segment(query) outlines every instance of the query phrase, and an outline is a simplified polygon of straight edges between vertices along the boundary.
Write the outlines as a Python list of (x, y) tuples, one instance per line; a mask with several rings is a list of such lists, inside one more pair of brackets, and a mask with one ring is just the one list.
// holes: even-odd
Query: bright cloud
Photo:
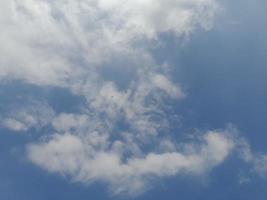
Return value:
[(93, 73), (95, 65), (100, 63), (113, 61), (115, 56), (126, 56), (144, 61), (148, 55), (144, 50), (147, 42), (152, 39), (157, 40), (158, 35), (161, 33), (171, 32), (178, 36), (190, 34), (198, 26), (206, 28), (211, 27), (213, 18), (217, 10), (218, 6), (214, 0), (192, 0), (188, 1), (180, 0), (172, 0), (164, 1), (160, 0), (132, 1), (116, 0), (102, 1), (98, 0), (66, 1), (48, 1), (24, 0), (20, 1), (12, 0), (3, 0), (1, 3), (1, 17), (0, 26), (3, 28), (1, 32), (0, 65), (0, 77), (3, 79), (20, 79), (31, 83), (66, 86), (72, 81), (76, 82), (81, 79), (84, 73)]
[[(199, 28), (210, 29), (215, 15), (219, 8), (218, 3), (214, 0), (78, 0), (59, 0), (55, 1), (43, 0), (1, 0), (0, 5), (1, 46), (0, 51), (0, 80), (21, 81), (41, 87), (52, 86), (66, 89), (74, 95), (84, 98), (86, 102), (82, 107), (80, 113), (55, 113), (51, 107), (39, 105), (32, 108), (22, 108), (3, 117), (2, 126), (15, 131), (26, 131), (33, 127), (51, 126), (52, 131), (51, 138), (40, 143), (34, 143), (28, 146), (28, 158), (35, 164), (48, 171), (68, 175), (75, 181), (86, 183), (101, 181), (107, 183), (114, 193), (139, 193), (146, 189), (150, 179), (184, 174), (199, 175), (207, 172), (225, 160), (235, 146), (233, 139), (223, 131), (207, 132), (202, 138), (187, 144), (171, 140), (168, 131), (171, 125), (168, 110), (174, 109), (172, 103), (166, 104), (167, 99), (177, 103), (186, 96), (182, 87), (173, 81), (167, 65), (158, 65), (149, 50), (155, 44), (161, 44), (161, 34), (173, 34), (176, 38), (187, 37)], [(119, 82), (126, 76), (126, 81)], [(179, 150), (179, 145), (184, 147)]]
[(30, 145), (28, 148), (28, 156), (32, 162), (51, 172), (56, 172), (70, 176), (75, 181), (89, 183), (95, 181), (100, 181), (107, 182), (110, 186), (113, 192), (118, 193), (125, 193), (135, 194), (146, 189), (148, 181), (152, 178), (174, 176), (178, 174), (184, 174), (199, 175), (205, 173), (217, 165), (224, 161), (226, 157), (230, 154), (234, 146), (233, 140), (223, 132), (209, 132), (204, 135), (199, 144), (189, 144), (190, 150), (185, 150), (161, 153), (150, 153), (141, 157), (130, 157), (123, 161), (123, 155), (114, 150), (114, 145), (125, 145), (116, 141), (112, 144), (106, 145), (106, 149), (96, 150), (98, 142), (91, 142), (101, 140), (98, 135), (86, 138), (86, 139), (68, 134), (60, 135), (56, 135), (50, 140), (44, 143)]

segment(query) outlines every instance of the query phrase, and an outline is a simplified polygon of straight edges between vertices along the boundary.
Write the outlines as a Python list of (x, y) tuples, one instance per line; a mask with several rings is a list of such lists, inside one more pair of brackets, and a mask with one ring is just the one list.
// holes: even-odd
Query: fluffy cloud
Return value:
[(31, 83), (43, 85), (54, 85), (68, 87), (70, 81), (78, 81), (84, 73), (93, 73), (95, 64), (112, 61), (115, 55), (120, 56), (136, 57), (141, 60), (148, 53), (144, 50), (149, 40), (153, 39), (157, 40), (158, 35), (162, 33), (171, 32), (178, 36), (187, 35), (198, 26), (206, 28), (210, 27), (212, 23), (213, 17), (218, 7), (217, 3), (213, 0), (170, 0), (166, 1), (158, 0), (142, 0), (138, 1), (110, 0), (106, 1), (98, 0), (65, 1), (61, 0), (57, 1), (52, 1), (44, 0), (40, 1), (32, 0), (3, 0), (1, 3), (1, 18), (0, 25), (2, 28), (1, 35), (0, 62), (0, 77), (3, 79), (20, 79)]
[[(164, 99), (169, 98), (178, 99), (185, 96), (179, 84), (173, 83), (169, 74), (165, 72), (165, 66), (157, 65), (148, 50), (150, 43), (161, 42), (158, 36), (163, 33), (172, 33), (178, 37), (189, 34), (198, 27), (207, 29), (211, 27), (213, 18), (218, 8), (218, 4), (213, 0), (173, 0), (163, 1), (159, 0), (133, 1), (111, 0), (107, 1), (95, 0), (68, 1), (28, 0), (5, 0), (1, 2), (1, 18), (0, 25), (3, 30), (0, 34), (3, 45), (0, 49), (0, 80), (20, 80), (41, 86), (51, 85), (68, 89), (76, 95), (82, 96), (87, 99), (89, 112), (104, 115), (110, 123), (116, 123), (123, 118), (132, 129), (156, 136), (159, 128), (167, 125), (164, 110)], [(121, 77), (114, 78), (112, 74), (122, 74), (127, 77), (127, 83), (123, 85), (118, 83)], [(5, 124), (8, 125), (12, 123), (18, 127), (24, 128), (18, 121), (8, 119)], [(122, 67), (109, 67), (116, 64), (117, 59), (121, 62)]]
[(173, 176), (183, 173), (195, 175), (205, 173), (225, 160), (233, 148), (234, 143), (228, 134), (217, 132), (208, 132), (201, 139), (189, 144), (181, 143), (182, 149), (177, 148), (178, 144), (170, 139), (168, 132), (171, 125), (170, 119), (177, 116), (169, 116), (173, 106), (186, 96), (179, 84), (173, 81), (167, 65), (158, 65), (149, 50), (153, 45), (161, 43), (162, 34), (173, 34), (176, 38), (187, 37), (196, 29), (200, 28), (211, 29), (214, 16), (219, 7), (215, 0), (83, 0), (76, 1), (70, 0), (59, 0), (55, 1), (45, 0), (1, 0), (0, 5), (0, 25), (1, 29), (0, 38), (1, 43), (0, 52), (0, 80), (17, 80), (42, 87), (50, 86), (68, 89), (72, 94), (85, 99), (85, 105), (81, 105), (80, 113), (57, 113), (40, 105), (30, 109), (23, 108), (4, 116), (2, 126), (17, 131), (26, 131), (33, 127), (51, 126), (53, 133), (50, 139), (40, 143), (28, 145), (28, 157), (32, 162), (48, 171), (67, 175), (76, 181), (87, 183), (98, 181), (107, 182), (114, 193), (133, 193), (140, 192), (147, 188), (148, 181), (152, 178)]
[(267, 177), (267, 155), (253, 153), (248, 143), (242, 138), (237, 136), (236, 131), (232, 129), (221, 131), (209, 131), (189, 142), (175, 141), (169, 133), (169, 129), (180, 121), (170, 122), (180, 114), (173, 110), (178, 102), (186, 96), (182, 87), (172, 80), (171, 66), (158, 65), (149, 50), (158, 44), (163, 43), (164, 34), (171, 34), (177, 38), (187, 37), (199, 28), (207, 30), (211, 28), (214, 17), (220, 8), (216, 0), (68, 0), (0, 0), (0, 81), (12, 80), (35, 85), (41, 88), (49, 86), (63, 88), (86, 100), (78, 113), (57, 113), (44, 102), (36, 102), (10, 109), (10, 112), (1, 114), (1, 126), (16, 132), (25, 132), (33, 128), (40, 130), (47, 125), (52, 132), (51, 135), (27, 146), (27, 156), (31, 162), (50, 172), (66, 175), (75, 181), (87, 184), (98, 181), (106, 183), (114, 194), (137, 194), (147, 189), (153, 179), (181, 175), (201, 176), (220, 164), (234, 151), (240, 155), (241, 159), (252, 166), (254, 172), (263, 177)]
[(114, 193), (119, 193), (126, 192), (131, 194), (135, 194), (146, 189), (148, 181), (154, 178), (173, 176), (179, 174), (184, 174), (199, 175), (205, 173), (217, 165), (224, 161), (231, 152), (234, 147), (234, 142), (230, 136), (222, 132), (207, 132), (198, 143), (186, 144), (187, 148), (179, 151), (160, 153), (149, 153), (141, 156), (125, 157), (114, 150), (117, 140), (112, 144), (106, 146), (107, 149), (97, 150), (97, 143), (91, 140), (99, 141), (99, 136), (95, 135), (86, 139), (76, 136), (68, 134), (56, 135), (51, 139), (44, 143), (36, 144), (28, 146), (28, 156), (32, 162), (51, 172), (56, 172), (70, 176), (75, 181), (88, 183), (96, 181), (107, 182)]

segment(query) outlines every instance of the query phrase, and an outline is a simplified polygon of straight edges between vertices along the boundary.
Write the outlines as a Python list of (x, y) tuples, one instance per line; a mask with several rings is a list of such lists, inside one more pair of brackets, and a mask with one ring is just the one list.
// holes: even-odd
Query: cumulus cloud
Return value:
[(185, 150), (161, 153), (148, 153), (141, 156), (127, 157), (125, 158), (120, 154), (113, 150), (114, 145), (116, 141), (104, 150), (95, 150), (97, 147), (90, 141), (95, 140), (99, 140), (96, 135), (85, 139), (70, 134), (56, 135), (51, 139), (45, 143), (35, 144), (28, 146), (28, 154), (30, 161), (51, 172), (55, 172), (70, 176), (75, 181), (88, 183), (96, 181), (107, 182), (114, 193), (124, 193), (135, 194), (146, 189), (148, 181), (154, 178), (173, 176), (179, 174), (184, 174), (199, 175), (205, 173), (225, 160), (234, 147), (234, 143), (231, 137), (222, 132), (207, 132), (198, 143), (186, 144), (190, 146), (190, 150)]
[(184, 90), (173, 78), (166, 65), (158, 65), (149, 50), (156, 43), (162, 42), (162, 34), (171, 34), (178, 38), (187, 37), (200, 27), (206, 30), (211, 29), (214, 17), (219, 8), (218, 3), (214, 0), (81, 0), (77, 1), (69, 0), (59, 0), (55, 1), (45, 0), (1, 0), (0, 5), (0, 39), (1, 43), (0, 52), (0, 80), (18, 80), (41, 87), (52, 86), (66, 89), (74, 95), (84, 98), (86, 102), (82, 107), (79, 113), (54, 113), (48, 109), (39, 106), (28, 109), (24, 108), (3, 117), (2, 125), (14, 131), (26, 131), (33, 127), (51, 126), (53, 133), (50, 139), (40, 143), (35, 143), (28, 146), (28, 157), (32, 162), (46, 170), (70, 176), (72, 180), (87, 183), (98, 181), (106, 182), (114, 193), (137, 193), (146, 189), (150, 179), (155, 178), (173, 176), (183, 173), (195, 175), (205, 173), (225, 160), (233, 148), (234, 143), (229, 135), (222, 132), (208, 132), (201, 139), (189, 144), (180, 144), (185, 147), (178, 150), (176, 142), (171, 140), (167, 130), (171, 127), (170, 116), (170, 109), (183, 98), (186, 97)]

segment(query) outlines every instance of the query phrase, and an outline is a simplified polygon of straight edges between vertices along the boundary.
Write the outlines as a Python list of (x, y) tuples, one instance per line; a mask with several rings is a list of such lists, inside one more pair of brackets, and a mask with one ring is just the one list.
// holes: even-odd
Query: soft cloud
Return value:
[(229, 155), (234, 147), (234, 141), (226, 133), (213, 131), (215, 132), (207, 132), (199, 142), (190, 144), (191, 148), (190, 152), (185, 150), (162, 153), (147, 153), (140, 157), (138, 156), (124, 157), (111, 149), (99, 150), (89, 142), (92, 138), (85, 139), (70, 134), (56, 135), (50, 140), (44, 143), (30, 145), (28, 148), (28, 154), (29, 158), (32, 162), (49, 171), (64, 174), (70, 176), (75, 181), (88, 183), (96, 181), (107, 182), (114, 193), (124, 193), (135, 194), (147, 189), (147, 183), (154, 178), (174, 176), (180, 174), (201, 175), (224, 161)]
[[(19, 1), (13, 0), (9, 1), (5, 0), (1, 2), (1, 15), (3, 15), (0, 26), (4, 28), (1, 32), (2, 48), (0, 48), (0, 79), (20, 80), (43, 87), (49, 85), (68, 89), (75, 94), (86, 98), (88, 105), (88, 112), (95, 113), (95, 117), (99, 119), (100, 115), (105, 117), (108, 124), (116, 124), (123, 119), (133, 132), (144, 135), (158, 135), (159, 129), (167, 126), (164, 99), (171, 98), (177, 100), (185, 96), (182, 89), (178, 83), (173, 83), (171, 75), (163, 71), (165, 66), (158, 66), (148, 51), (149, 43), (160, 42), (159, 35), (163, 33), (172, 33), (178, 37), (190, 34), (196, 27), (209, 28), (212, 24), (214, 15), (218, 8), (218, 4), (213, 0), (173, 0), (163, 1), (159, 0), (135, 1), (112, 0), (106, 1), (89, 0), (75, 1), (46, 1), (25, 0)], [(115, 78), (111, 75), (104, 76), (105, 71), (109, 71), (116, 60), (124, 58), (123, 67), (112, 67), (113, 73), (127, 74), (127, 86), (117, 83), (121, 77)], [(21, 129), (25, 129), (20, 121), (7, 119), (5, 123), (7, 127), (12, 123)]]
[(171, 32), (178, 36), (190, 34), (198, 26), (206, 28), (211, 27), (214, 15), (218, 8), (218, 4), (213, 0), (170, 0), (166, 1), (158, 0), (133, 1), (115, 0), (102, 1), (98, 0), (66, 1), (51, 1), (45, 0), (41, 1), (29, 0), (3, 0), (0, 7), (1, 11), (1, 17), (0, 26), (2, 27), (1, 36), (0, 61), (0, 77), (3, 79), (20, 79), (32, 83), (42, 85), (52, 85), (68, 87), (69, 83), (79, 81), (83, 74), (93, 73), (95, 64), (112, 61), (115, 55), (122, 56), (135, 57), (141, 59), (148, 55), (145, 49), (148, 41), (152, 39), (157, 39), (158, 35), (162, 33)]
[(256, 173), (260, 176), (264, 178), (267, 178), (267, 155), (261, 155), (257, 157), (256, 157), (254, 161), (254, 169)]
[(35, 128), (39, 129), (49, 124), (54, 116), (54, 111), (50, 106), (43, 102), (31, 102), (31, 104), (27, 105), (25, 105), (15, 110), (12, 110), (7, 114), (1, 117), (1, 121), (0, 125), (3, 127), (16, 132), (26, 131), (30, 129), (31, 128)]
[[(0, 0), (0, 81), (11, 80), (36, 85), (41, 88), (49, 86), (67, 89), (74, 95), (83, 98), (85, 102), (77, 113), (56, 113), (50, 106), (43, 102), (36, 102), (12, 108), (10, 112), (1, 114), (1, 127), (17, 132), (25, 132), (35, 128), (41, 131), (43, 127), (49, 126), (52, 132), (49, 138), (39, 143), (35, 142), (27, 146), (27, 156), (31, 162), (50, 172), (66, 175), (75, 181), (87, 184), (99, 181), (107, 184), (113, 193), (137, 194), (147, 189), (153, 179), (181, 175), (201, 176), (223, 162), (235, 150), (243, 161), (252, 166), (254, 172), (263, 178), (267, 177), (267, 156), (263, 154), (255, 154), (247, 141), (237, 135), (234, 129), (219, 131), (209, 131), (191, 142), (175, 141), (169, 132), (171, 126), (176, 125), (168, 119), (177, 117), (178, 113), (174, 110), (177, 103), (186, 96), (182, 87), (172, 79), (171, 68), (157, 64), (149, 50), (157, 44), (164, 43), (162, 35), (170, 34), (179, 39), (187, 37), (199, 28), (209, 30), (212, 26), (213, 20), (220, 7), (216, 0), (61, 0), (54, 1), (45, 0)], [(240, 182), (248, 181), (241, 177)]]
[(86, 123), (88, 123), (88, 117), (85, 115), (70, 114), (66, 113), (61, 113), (61, 114), (53, 119), (52, 124), (55, 130), (60, 131), (68, 131), (72, 129), (76, 129), (77, 127), (81, 127), (85, 126)]
[(18, 80), (41, 87), (52, 86), (66, 89), (85, 100), (85, 105), (81, 105), (80, 113), (62, 113), (56, 114), (41, 105), (30, 109), (22, 108), (3, 117), (3, 126), (16, 131), (26, 131), (33, 127), (39, 127), (50, 126), (53, 132), (50, 139), (41, 143), (34, 143), (28, 146), (28, 157), (35, 164), (46, 170), (70, 176), (73, 180), (86, 183), (97, 181), (107, 182), (114, 193), (136, 193), (145, 190), (150, 179), (184, 174), (199, 175), (205, 173), (225, 160), (234, 146), (232, 139), (223, 132), (208, 132), (199, 140), (186, 145), (182, 143), (187, 148), (177, 149), (176, 141), (172, 141), (168, 133), (171, 123), (169, 110), (185, 96), (183, 89), (178, 83), (174, 82), (171, 73), (166, 69), (166, 65), (158, 65), (149, 50), (153, 45), (163, 42), (160, 37), (164, 34), (172, 34), (177, 38), (188, 37), (195, 29), (202, 28), (206, 30), (210, 29), (215, 15), (219, 8), (218, 3), (214, 0), (81, 0), (77, 1), (69, 0), (59, 0), (55, 1), (45, 0), (1, 0), (0, 5), (0, 25), (1, 29), (0, 38), (1, 43), (0, 52), (0, 80)]
[[(265, 179), (267, 178), (267, 157), (266, 153), (257, 153), (252, 150), (251, 146), (248, 141), (244, 138), (239, 137), (236, 141), (237, 151), (239, 155), (239, 156), (244, 162), (250, 166), (252, 174), (253, 174)], [(246, 179), (249, 179), (249, 177), (246, 177)]]

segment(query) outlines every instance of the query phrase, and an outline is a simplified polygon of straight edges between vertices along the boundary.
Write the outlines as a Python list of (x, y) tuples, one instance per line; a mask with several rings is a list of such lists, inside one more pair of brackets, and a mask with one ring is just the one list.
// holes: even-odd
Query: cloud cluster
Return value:
[[(113, 62), (116, 58), (124, 56), (134, 60), (137, 65), (142, 65), (143, 62), (147, 62), (148, 53), (144, 50), (150, 40), (157, 40), (158, 36), (163, 33), (169, 32), (178, 36), (190, 34), (193, 30), (199, 26), (207, 29), (211, 26), (213, 17), (218, 7), (217, 3), (213, 0), (170, 0), (166, 1), (158, 0), (139, 0), (135, 1), (127, 0), (82, 0), (78, 1), (66, 0), (53, 1), (43, 0), (39, 1), (33, 0), (4, 0), (0, 3), (1, 14), (0, 26), (2, 27), (1, 35), (0, 62), (0, 75), (1, 79), (20, 79), (31, 83), (43, 85), (52, 85), (68, 87), (72, 82), (82, 78), (87, 79), (88, 73), (93, 76), (98, 76), (93, 73), (95, 66), (105, 62)], [(86, 77), (80, 77), (86, 73)]]
[(150, 180), (154, 178), (174, 176), (180, 174), (202, 175), (225, 160), (235, 146), (233, 139), (229, 136), (228, 131), (218, 131), (208, 132), (194, 141), (187, 143), (173, 141), (167, 132), (171, 124), (169, 119), (177, 116), (170, 116), (173, 102), (177, 103), (186, 96), (179, 84), (174, 82), (167, 65), (157, 65), (149, 49), (162, 41), (162, 34), (172, 34), (177, 38), (189, 36), (193, 31), (199, 28), (210, 29), (215, 15), (219, 7), (215, 0), (61, 0), (54, 1), (46, 0), (1, 0), (0, 5), (0, 42), (0, 80), (18, 80), (41, 87), (51, 86), (67, 89), (74, 95), (82, 97), (87, 101), (79, 113), (56, 113), (49, 107), (38, 106), (24, 108), (5, 116), (2, 125), (14, 131), (25, 131), (33, 127), (51, 126), (52, 134), (42, 142), (29, 145), (27, 149), (28, 158), (34, 163), (46, 170), (70, 176), (72, 180), (87, 183), (98, 181), (106, 182), (114, 193), (138, 193), (146, 189)]
[(56, 135), (46, 143), (35, 144), (28, 147), (29, 157), (34, 163), (51, 172), (56, 172), (70, 176), (73, 180), (88, 183), (96, 181), (100, 181), (107, 182), (115, 194), (121, 193), (136, 194), (147, 188), (147, 182), (154, 178), (174, 176), (180, 174), (201, 175), (221, 163), (231, 152), (234, 147), (234, 142), (228, 135), (222, 132), (207, 132), (203, 137), (199, 143), (186, 144), (187, 147), (180, 151), (167, 152), (163, 153), (151, 153), (138, 157), (126, 157), (121, 154), (119, 149), (124, 145), (121, 141), (114, 141), (113, 144), (107, 145), (105, 138), (99, 138), (99, 135), (92, 135), (86, 139), (76, 136), (68, 134), (60, 135)]

